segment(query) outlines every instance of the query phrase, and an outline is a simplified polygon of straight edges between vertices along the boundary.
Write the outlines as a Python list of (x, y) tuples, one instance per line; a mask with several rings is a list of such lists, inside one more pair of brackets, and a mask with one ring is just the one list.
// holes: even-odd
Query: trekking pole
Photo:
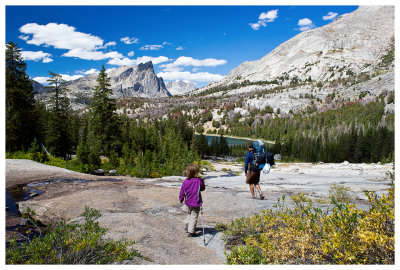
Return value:
[[(203, 238), (204, 246), (206, 245), (205, 242), (204, 223), (204, 218), (203, 209), (201, 205), (200, 207), (200, 213), (202, 216), (202, 222)], [(198, 192), (198, 199), (200, 202), (200, 187), (199, 185)]]
[(206, 244), (205, 240), (205, 236), (204, 221), (204, 215), (202, 206), (201, 205), (200, 210), (202, 217), (202, 223), (203, 237), (204, 247)]

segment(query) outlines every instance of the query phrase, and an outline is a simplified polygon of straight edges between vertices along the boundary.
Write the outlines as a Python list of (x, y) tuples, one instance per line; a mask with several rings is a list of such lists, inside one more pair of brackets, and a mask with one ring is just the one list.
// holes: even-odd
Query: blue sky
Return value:
[(100, 70), (103, 64), (106, 69), (117, 68), (122, 65), (135, 65), (141, 62), (153, 61), (155, 72), (166, 81), (181, 80), (192, 81), (199, 87), (206, 85), (210, 82), (219, 80), (242, 62), (260, 59), (282, 43), (302, 32), (328, 24), (338, 16), (354, 11), (358, 6), (15, 6), (7, 5), (6, 10), (6, 42), (13, 41), (21, 48), (28, 67), (26, 72), (32, 78), (44, 83), (49, 71), (62, 74), (66, 80), (74, 79)]

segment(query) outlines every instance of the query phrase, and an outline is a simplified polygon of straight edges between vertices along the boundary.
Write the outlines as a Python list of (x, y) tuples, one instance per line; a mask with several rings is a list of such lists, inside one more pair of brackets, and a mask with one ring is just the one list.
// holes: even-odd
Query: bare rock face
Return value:
[(42, 84), (34, 80), (32, 80), (32, 86), (35, 92), (36, 92), (40, 94), (40, 93), (44, 93), (48, 91)]
[[(110, 71), (108, 75), (113, 93), (112, 98), (140, 97), (149, 98), (158, 98), (171, 96), (166, 87), (162, 78), (157, 76), (154, 72), (152, 61), (134, 66), (123, 66)], [(73, 109), (83, 108), (88, 106), (93, 95), (93, 90), (97, 83), (98, 74), (90, 74), (90, 75), (68, 82), (66, 86), (67, 90), (67, 95), (71, 102)], [(47, 97), (40, 97), (45, 99)]]
[(227, 85), (248, 80), (252, 82), (279, 79), (280, 77), (288, 80), (296, 77), (302, 81), (310, 78), (314, 81), (334, 80), (338, 78), (345, 78), (350, 75), (371, 71), (373, 67), (392, 45), (394, 38), (394, 6), (361, 6), (355, 11), (341, 16), (331, 23), (322, 27), (303, 32), (284, 43), (259, 60), (243, 63), (234, 69), (222, 80), (209, 86)]
[(181, 95), (186, 94), (196, 89), (195, 85), (192, 83), (187, 83), (183, 81), (179, 81), (180, 80), (176, 81), (167, 82), (166, 87), (171, 94), (175, 96), (176, 95)]
[(113, 70), (108, 74), (111, 79), (111, 88), (113, 89), (113, 93), (116, 98), (127, 97), (142, 97), (151, 98), (166, 97), (171, 95), (166, 88), (162, 78), (159, 78), (155, 75), (152, 62), (151, 61), (146, 63), (135, 66), (125, 67), (121, 67), (115, 70)]

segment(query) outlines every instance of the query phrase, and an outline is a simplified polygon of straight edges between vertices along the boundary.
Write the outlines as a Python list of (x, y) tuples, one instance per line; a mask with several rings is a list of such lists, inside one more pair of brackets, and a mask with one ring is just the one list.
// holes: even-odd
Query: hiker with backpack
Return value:
[(261, 201), (265, 198), (262, 192), (259, 184), (260, 178), (260, 173), (263, 168), (269, 168), (272, 162), (267, 163), (267, 158), (273, 154), (266, 152), (265, 147), (265, 142), (261, 141), (248, 142), (248, 152), (245, 159), (245, 169), (246, 183), (249, 184), (250, 191), (253, 199), (257, 199), (256, 198), (254, 190), (254, 185), (259, 193)]
[(195, 236), (195, 231), (199, 213), (201, 209), (202, 203), (201, 191), (205, 191), (205, 185), (204, 180), (198, 177), (199, 169), (198, 165), (194, 163), (190, 163), (187, 167), (185, 171), (185, 176), (187, 177), (182, 184), (179, 196), (180, 204), (184, 201), (188, 209), (187, 212), (187, 216), (185, 220), (186, 228), (187, 233), (189, 238)]

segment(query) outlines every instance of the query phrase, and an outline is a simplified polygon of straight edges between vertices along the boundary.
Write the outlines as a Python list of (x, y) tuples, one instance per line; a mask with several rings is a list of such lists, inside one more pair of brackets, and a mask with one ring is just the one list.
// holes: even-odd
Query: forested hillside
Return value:
[[(243, 84), (238, 92), (228, 92), (233, 89), (219, 89), (227, 92), (219, 93), (213, 91), (196, 95), (150, 99), (142, 98), (126, 98), (117, 100), (111, 98), (110, 80), (103, 66), (97, 78), (96, 85), (93, 89), (93, 99), (88, 107), (79, 111), (73, 111), (66, 93), (68, 87), (59, 74), (51, 72), (48, 86), (50, 99), (44, 103), (34, 97), (32, 84), (25, 72), (26, 65), (20, 56), (20, 50), (16, 44), (8, 43), (6, 55), (7, 91), (6, 120), (6, 148), (9, 157), (27, 157), (43, 162), (64, 166), (78, 171), (92, 173), (101, 168), (106, 172), (114, 170), (122, 174), (129, 174), (140, 177), (158, 177), (164, 175), (181, 174), (187, 164), (208, 156), (243, 156), (246, 151), (246, 146), (228, 147), (223, 135), (262, 139), (276, 142), (269, 145), (269, 150), (287, 160), (314, 162), (385, 162), (394, 160), (394, 94), (393, 81), (394, 46), (389, 50), (368, 76), (348, 76), (346, 80), (335, 80), (325, 84), (313, 81), (293, 81), (285, 86), (272, 86), (278, 82), (266, 83), (261, 82), (248, 84), (257, 86), (268, 85), (268, 89), (243, 90)], [(203, 136), (195, 138), (195, 131), (199, 134), (217, 134), (222, 135), (208, 146)], [(292, 102), (291, 109), (270, 106), (262, 100), (281, 100), (281, 105)], [(17, 150), (26, 154), (15, 154)]]

